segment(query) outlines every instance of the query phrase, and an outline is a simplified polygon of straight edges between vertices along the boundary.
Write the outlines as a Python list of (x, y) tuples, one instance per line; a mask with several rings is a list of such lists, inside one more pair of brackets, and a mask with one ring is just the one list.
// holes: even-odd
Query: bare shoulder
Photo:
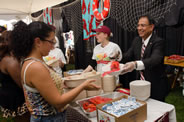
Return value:
[[(49, 79), (50, 79), (49, 71), (48, 70), (45, 65), (38, 61), (29, 60), (29, 61), (24, 62), (21, 73), (22, 80), (25, 72), (25, 74), (26, 81), (30, 86), (34, 87), (39, 86), (37, 85), (44, 82), (42, 81), (45, 81)], [(28, 66), (30, 67), (27, 67), (27, 69), (26, 68), (26, 66)], [(34, 61), (33, 62), (33, 63), (30, 62)], [(25, 70), (25, 69), (27, 70), (26, 71)], [(30, 85), (31, 84), (33, 85)]]
[(1, 63), (2, 61), (2, 66), (5, 68), (12, 67), (13, 68), (20, 67), (20, 64), (17, 59), (11, 56), (6, 56), (2, 59)]
[(2, 60), (3, 63), (8, 63), (8, 64), (16, 62), (17, 63), (18, 62), (17, 59), (12, 56), (5, 56)]
[[(44, 64), (42, 64), (41, 62), (38, 61), (29, 60), (29, 61), (24, 62), (24, 64), (23, 64), (23, 69), (25, 69), (26, 66), (28, 66), (29, 63), (30, 65), (27, 70), (28, 72), (37, 73), (38, 72), (41, 73), (47, 71), (47, 69)], [(33, 62), (32, 61), (33, 61)], [(32, 63), (31, 62), (32, 62)], [(31, 63), (31, 64), (30, 63)]]

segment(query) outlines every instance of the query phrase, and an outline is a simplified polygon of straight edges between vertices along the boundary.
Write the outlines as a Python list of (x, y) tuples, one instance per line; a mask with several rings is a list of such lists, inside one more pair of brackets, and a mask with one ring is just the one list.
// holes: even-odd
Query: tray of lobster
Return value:
[(124, 94), (119, 92), (111, 92), (113, 93), (104, 94), (100, 95), (87, 98), (79, 100), (76, 101), (76, 102), (80, 107), (83, 112), (89, 117), (96, 117), (96, 105), (108, 102), (114, 99), (122, 96), (126, 94)]
[(168, 57), (165, 59), (165, 62), (172, 63), (179, 63), (184, 62), (184, 56), (176, 55), (172, 55)]

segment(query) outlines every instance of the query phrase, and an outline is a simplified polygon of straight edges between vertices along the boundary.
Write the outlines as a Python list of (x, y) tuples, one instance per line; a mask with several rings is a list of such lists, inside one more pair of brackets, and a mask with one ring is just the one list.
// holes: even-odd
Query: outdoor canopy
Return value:
[(57, 5), (66, 1), (68, 0), (1, 0), (0, 3), (0, 19), (2, 19), (7, 16), (9, 15), (10, 17), (12, 14), (12, 17), (16, 15), (19, 16), (26, 16), (30, 15), (30, 14), (41, 10), (47, 7), (49, 7)]

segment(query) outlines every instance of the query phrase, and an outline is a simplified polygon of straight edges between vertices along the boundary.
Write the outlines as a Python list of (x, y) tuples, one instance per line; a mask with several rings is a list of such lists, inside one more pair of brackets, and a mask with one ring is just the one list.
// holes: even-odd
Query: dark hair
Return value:
[(7, 30), (4, 26), (0, 26), (0, 33), (1, 33), (6, 30)]
[(2, 34), (2, 36), (0, 36), (0, 53), (1, 51), (0, 56), (0, 60), (4, 57), (8, 55), (10, 55), (11, 51), (11, 48), (9, 46), (10, 41), (11, 31), (4, 31)]
[(56, 27), (52, 25), (47, 25), (51, 27), (54, 32), (56, 29)]
[(33, 47), (34, 41), (34, 39), (38, 37), (42, 40), (43, 40), (48, 37), (50, 32), (54, 32), (54, 31), (51, 26), (50, 26), (43, 22), (37, 21), (33, 22), (28, 25), (22, 21), (18, 21), (14, 26), (14, 28), (12, 32), (12, 38), (11, 45), (12, 51), (15, 57), (19, 60), (21, 60), (23, 58), (27, 57), (30, 53)]
[(150, 24), (151, 24), (155, 25), (155, 21), (154, 18), (147, 14), (145, 15), (143, 15), (139, 17), (139, 19), (145, 17), (148, 19), (149, 23)]

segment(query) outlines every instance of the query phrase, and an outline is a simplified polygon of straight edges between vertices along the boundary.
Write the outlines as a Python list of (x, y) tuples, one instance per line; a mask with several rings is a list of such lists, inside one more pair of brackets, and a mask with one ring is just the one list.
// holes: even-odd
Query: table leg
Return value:
[(181, 71), (181, 68), (178, 68), (178, 72), (176, 74), (173, 82), (171, 88), (173, 89), (174, 88), (178, 77)]

